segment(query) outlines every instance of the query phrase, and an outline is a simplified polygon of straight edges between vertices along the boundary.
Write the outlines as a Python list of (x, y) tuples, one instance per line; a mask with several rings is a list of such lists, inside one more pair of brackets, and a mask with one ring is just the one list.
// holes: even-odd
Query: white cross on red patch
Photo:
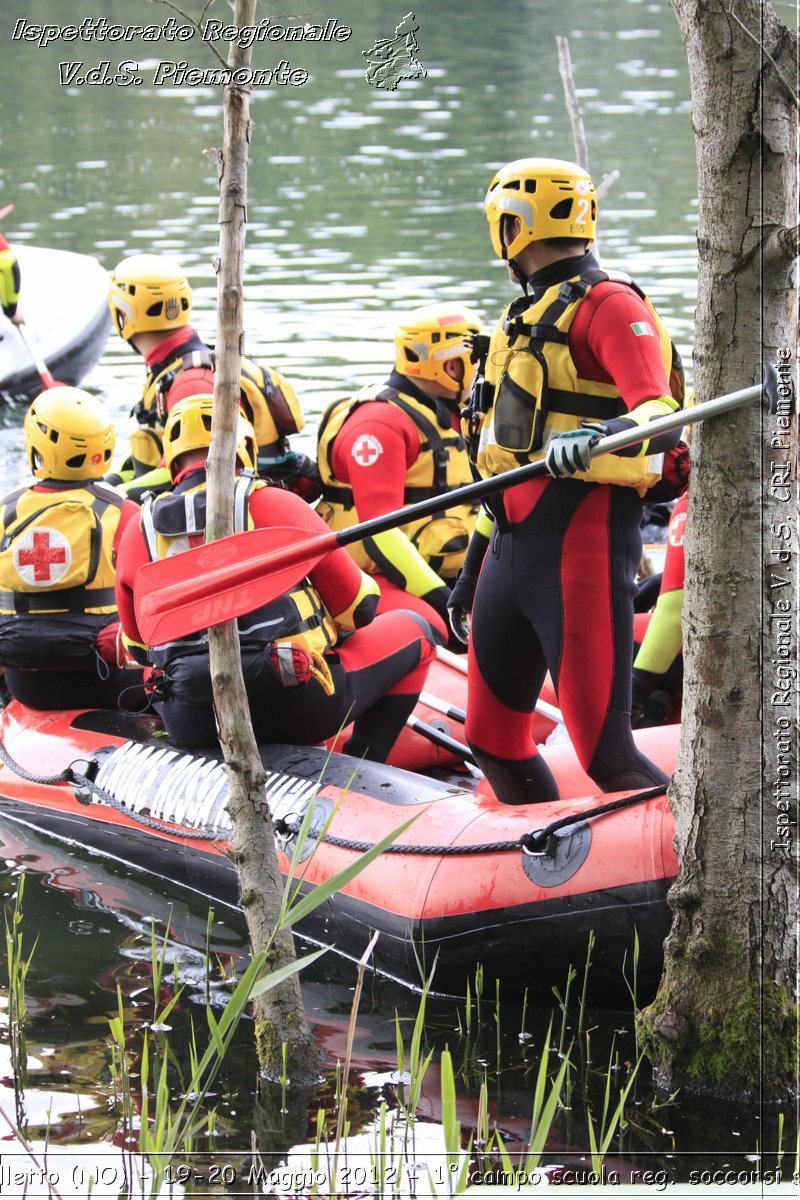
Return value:
[(25, 531), (16, 542), (14, 548), (14, 564), (18, 574), (29, 585), (45, 587), (59, 582), (68, 571), (71, 563), (71, 549), (69, 543), (62, 533), (52, 528), (39, 526)]
[(352, 456), (359, 465), (366, 467), (370, 466), (377, 462), (383, 451), (382, 443), (372, 434), (362, 434), (354, 441), (351, 452)]

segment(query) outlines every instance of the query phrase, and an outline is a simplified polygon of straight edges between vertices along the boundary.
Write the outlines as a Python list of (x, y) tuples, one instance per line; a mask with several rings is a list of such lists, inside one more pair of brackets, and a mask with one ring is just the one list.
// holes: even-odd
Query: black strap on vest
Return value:
[(110, 607), (115, 605), (115, 590), (112, 586), (108, 588), (90, 589), (83, 586), (58, 590), (51, 590), (45, 593), (0, 592), (0, 609), (13, 609), (18, 615), (39, 612), (67, 612), (75, 614), (83, 613), (90, 608)]
[[(419, 452), (431, 450), (434, 467), (432, 484), (428, 487), (405, 487), (404, 492), (404, 504), (409, 505), (449, 491), (447, 476), (450, 448), (464, 449), (463, 437), (452, 427), (452, 413), (444, 401), (427, 395), (409, 379), (393, 370), (384, 389), (374, 395), (363, 399), (358, 404), (379, 401), (392, 403), (403, 411), (418, 429), (424, 439)], [(341, 504), (346, 510), (354, 508), (352, 489), (340, 484), (335, 487), (323, 488), (325, 499)], [(401, 388), (431, 411), (431, 420), (403, 398)], [(331, 404), (321, 420), (318, 436), (320, 441), (332, 413), (338, 402)], [(333, 442), (328, 447), (328, 470), (333, 476), (331, 457)], [(352, 405), (352, 413), (358, 405)]]
[[(210, 357), (211, 351), (194, 330), (191, 337), (177, 347), (163, 359), (153, 364), (148, 370), (144, 391), (145, 396), (158, 381), (160, 391), (167, 392), (180, 370), (184, 358), (195, 353)], [(153, 403), (151, 407), (145, 407), (143, 396), (129, 413), (142, 425), (155, 425), (158, 419), (157, 404)], [(167, 371), (169, 375), (168, 382), (162, 382), (159, 377)]]

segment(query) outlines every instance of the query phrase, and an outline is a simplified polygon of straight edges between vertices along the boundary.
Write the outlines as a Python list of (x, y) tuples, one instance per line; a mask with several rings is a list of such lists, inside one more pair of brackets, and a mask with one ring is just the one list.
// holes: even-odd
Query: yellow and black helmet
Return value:
[[(179, 456), (189, 451), (209, 448), (211, 440), (213, 401), (212, 395), (195, 395), (182, 400), (172, 408), (167, 417), (163, 435), (163, 446), (165, 463), (173, 477), (176, 473), (174, 465)], [(238, 419), (236, 452), (237, 458), (242, 467), (255, 471), (258, 451), (253, 426), (240, 412)]]
[(73, 480), (98, 479), (109, 469), (115, 445), (115, 436), (111, 419), (102, 402), (96, 397), (80, 389), (66, 386), (56, 386), (42, 392), (31, 404), (24, 421), (26, 458), (33, 475), (38, 479)]
[(138, 254), (123, 259), (114, 270), (109, 297), (109, 307), (118, 332), (126, 340), (141, 332), (170, 330), (185, 326), (191, 320), (192, 294), (185, 274), (179, 264), (171, 258), (152, 254)]
[[(494, 250), (498, 257), (511, 260), (533, 242), (553, 238), (595, 239), (597, 208), (595, 188), (589, 173), (575, 163), (557, 159), (541, 158), (524, 158), (507, 164), (496, 173), (489, 186), (484, 203)], [(508, 246), (504, 246), (501, 232), (502, 218), (507, 215), (520, 218), (520, 231)]]
[[(482, 325), (478, 314), (464, 305), (451, 303), (438, 303), (417, 307), (399, 321), (394, 338), (396, 370), (410, 379), (433, 382), (441, 385), (450, 392), (467, 392), (471, 386), (476, 366), (470, 359), (472, 335), (481, 333)], [(459, 382), (446, 372), (444, 363), (458, 358), (464, 365), (463, 379)]]

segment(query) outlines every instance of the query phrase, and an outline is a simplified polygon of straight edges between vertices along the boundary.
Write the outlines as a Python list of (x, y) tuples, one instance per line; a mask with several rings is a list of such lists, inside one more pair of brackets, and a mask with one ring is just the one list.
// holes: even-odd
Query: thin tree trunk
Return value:
[[(660, 990), (641, 1021), (658, 1079), (666, 1086), (731, 1097), (777, 1099), (797, 1090), (797, 682), (787, 672), (797, 661), (797, 430), (793, 404), (784, 392), (780, 414), (757, 404), (700, 427), (693, 441), (691, 499), (685, 539), (684, 690), (681, 753), (670, 790), (680, 871), (670, 896), (673, 918)], [(797, 39), (781, 26), (768, 0), (672, 0), (687, 52), (698, 169), (700, 251), (695, 349), (695, 395), (701, 401), (761, 379), (761, 359), (781, 365), (784, 384), (796, 374), (796, 331), (791, 252), (764, 254), (781, 230), (796, 223), (796, 107), (757, 44), (742, 30), (742, 21), (792, 78)]]
[[(224, 137), (222, 153), (216, 155), (220, 186), (220, 237), (213, 439), (208, 461), (208, 541), (233, 533), (233, 486), (240, 389), (240, 361), (243, 349), (243, 269), (247, 192), (247, 158), (250, 140), (249, 89), (226, 86), (224, 92)], [(239, 872), (241, 900), (247, 919), (253, 951), (258, 954), (269, 946), (277, 921), (282, 891), (271, 817), (265, 797), (266, 777), (253, 732), (242, 675), (237, 626), (233, 621), (209, 630), (211, 670), (219, 734), (230, 783), (229, 809), (234, 827), (234, 856)], [(320, 1061), (305, 1016), (299, 982), (296, 975), (254, 1002), (260, 1070), (269, 1078), (276, 1079), (282, 1071), (282, 1043), (286, 1043), (290, 1077), (298, 1086), (318, 1079)], [(275, 939), (268, 955), (268, 968), (277, 968), (294, 959), (292, 932), (286, 931)], [(236, 0), (234, 22), (237, 27), (255, 24), (256, 0)], [(250, 50), (232, 41), (228, 61), (232, 68), (249, 66)]]

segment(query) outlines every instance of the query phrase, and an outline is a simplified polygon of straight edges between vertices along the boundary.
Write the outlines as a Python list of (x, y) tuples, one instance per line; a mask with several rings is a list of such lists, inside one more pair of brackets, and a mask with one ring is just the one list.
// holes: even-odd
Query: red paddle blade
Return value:
[(138, 570), (134, 583), (134, 602), (140, 634), (149, 646), (168, 642), (245, 614), (281, 596), (307, 575), (322, 558), (339, 546), (334, 532), (312, 533), (301, 527), (276, 526), (248, 531), (215, 541), (145, 565)]

